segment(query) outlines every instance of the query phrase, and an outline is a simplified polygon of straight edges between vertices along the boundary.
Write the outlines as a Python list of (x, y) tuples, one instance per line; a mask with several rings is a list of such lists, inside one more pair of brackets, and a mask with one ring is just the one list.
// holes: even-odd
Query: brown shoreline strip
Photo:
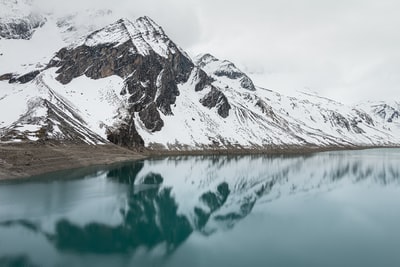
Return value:
[(25, 143), (14, 143), (12, 144), (0, 144), (0, 180), (8, 180), (29, 177), (53, 172), (63, 170), (73, 169), (97, 165), (107, 165), (119, 162), (137, 160), (146, 157), (136, 152), (114, 145), (109, 144), (105, 145), (82, 145), (72, 144), (64, 145)]
[(395, 148), (392, 146), (388, 147), (380, 146), (331, 146), (327, 147), (309, 146), (278, 146), (261, 148), (243, 148), (235, 147), (223, 149), (217, 148), (207, 148), (195, 150), (177, 148), (169, 150), (161, 149), (146, 149), (140, 152), (136, 152), (112, 144), (100, 145), (58, 144), (42, 144), (31, 142), (21, 143), (0, 144), (0, 180), (10, 180), (30, 177), (53, 172), (91, 166), (108, 165), (120, 162), (137, 160), (149, 157), (178, 156), (216, 155), (297, 155), (328, 151), (345, 150), (355, 150), (375, 148)]

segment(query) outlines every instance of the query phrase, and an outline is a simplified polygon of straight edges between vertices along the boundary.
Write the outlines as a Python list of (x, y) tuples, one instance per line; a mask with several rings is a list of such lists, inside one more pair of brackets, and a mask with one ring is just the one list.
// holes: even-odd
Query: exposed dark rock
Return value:
[(217, 76), (223, 76), (227, 77), (231, 79), (238, 79), (243, 77), (243, 73), (237, 70), (237, 69), (233, 63), (229, 63), (224, 65), (223, 66), (223, 67), (215, 71), (214, 74)]
[(211, 91), (204, 96), (200, 101), (202, 105), (211, 109), (211, 108), (216, 107), (219, 115), (224, 118), (228, 117), (229, 115), (229, 111), (231, 107), (226, 96), (219, 90), (212, 86)]
[(35, 70), (23, 75), (16, 77), (11, 77), (9, 80), (10, 83), (14, 83), (18, 82), (23, 84), (27, 83), (31, 81), (35, 78), (40, 74), (40, 72), (39, 70)]
[(273, 111), (272, 107), (269, 105), (264, 101), (260, 99), (258, 99), (255, 105), (260, 108), (263, 113), (272, 118), (274, 118), (276, 116), (274, 112)]
[(206, 86), (210, 86), (211, 84), (214, 80), (209, 76), (201, 69), (197, 69), (197, 74), (196, 72), (197, 77), (196, 77), (198, 81), (196, 85), (195, 86), (195, 92), (203, 90)]
[(130, 53), (130, 49), (132, 45), (127, 42), (115, 48), (112, 44), (104, 44), (93, 47), (83, 45), (72, 49), (64, 48), (59, 51), (54, 59), (50, 61), (48, 67), (58, 67), (57, 73), (60, 74), (55, 78), (63, 84), (67, 84), (74, 78), (84, 75), (93, 79), (99, 79), (113, 75), (117, 75), (121, 77), (127, 76), (134, 71), (134, 65), (139, 61), (138, 56), (140, 55)]
[(142, 122), (145, 124), (146, 128), (153, 132), (158, 131), (163, 127), (164, 123), (162, 120), (154, 102), (150, 104), (144, 109), (139, 112), (139, 116)]
[(374, 122), (370, 115), (369, 115), (366, 113), (359, 110), (355, 109), (355, 111), (357, 114), (366, 124), (374, 126)]
[(337, 112), (333, 111), (331, 113), (331, 121), (334, 126), (339, 126), (339, 127), (347, 129), (349, 132), (350, 130), (350, 124), (349, 122), (344, 116)]
[(133, 118), (128, 122), (122, 123), (119, 127), (115, 129), (110, 129), (112, 128), (107, 129), (107, 139), (111, 142), (115, 144), (133, 149), (139, 149), (143, 147), (144, 147), (144, 141), (140, 135), (138, 133), (135, 127), (135, 124)]
[(209, 64), (213, 62), (218, 62), (218, 67), (212, 74), (219, 77), (226, 77), (230, 79), (235, 80), (240, 79), (240, 84), (242, 88), (252, 91), (256, 90), (254, 84), (252, 81), (245, 73), (240, 70), (231, 62), (226, 60), (222, 61), (219, 60), (213, 56), (209, 54), (205, 54), (196, 60), (196, 64), (201, 68), (205, 68)]
[(4, 74), (0, 76), (0, 81), (7, 81), (11, 80), (14, 76), (14, 74), (12, 73), (7, 73), (5, 74)]
[(386, 108), (388, 107), (386, 104), (382, 106), (380, 110), (376, 112), (378, 115), (384, 119), (386, 118)]
[(205, 67), (205, 66), (211, 62), (214, 62), (219, 60), (210, 54), (206, 53), (196, 60), (196, 65), (201, 68)]
[(394, 119), (398, 119), (400, 115), (398, 111), (394, 111), (390, 117), (391, 118), (388, 118), (387, 122), (393, 122)]
[(358, 134), (362, 134), (366, 132), (365, 131), (359, 127), (358, 128), (358, 123), (359, 123), (355, 117), (351, 122), (351, 128), (354, 132)]
[(378, 105), (375, 105), (374, 108), (374, 112), (378, 115), (383, 119), (390, 123), (391, 122), (393, 122), (393, 120), (399, 118), (400, 116), (400, 115), (399, 111), (395, 108), (387, 104), (382, 104)]
[[(125, 120), (131, 122), (135, 112), (139, 112), (139, 116), (146, 128), (153, 132), (161, 130), (164, 124), (160, 116), (159, 111), (166, 115), (173, 115), (171, 108), (179, 94), (178, 84), (187, 81), (194, 67), (192, 61), (180, 51), (178, 47), (161, 32), (156, 29), (154, 34), (176, 52), (169, 53), (167, 57), (158, 54), (151, 49), (148, 54), (140, 54), (131, 39), (119, 45), (112, 43), (104, 43), (93, 46), (81, 45), (74, 48), (62, 48), (47, 67), (58, 67), (56, 80), (65, 84), (82, 75), (95, 79), (116, 75), (123, 78), (125, 85), (121, 93), (123, 95), (128, 94), (130, 117)], [(123, 128), (109, 133), (109, 140), (115, 143), (131, 147), (144, 143), (134, 129), (134, 124), (130, 123)], [(121, 28), (126, 28), (124, 20), (119, 20), (116, 25), (120, 24)], [(135, 133), (136, 137), (130, 139), (126, 134)], [(132, 144), (133, 140), (140, 141), (137, 145)], [(101, 31), (100, 30), (91, 34), (87, 39)], [(115, 134), (122, 134), (121, 139)]]
[[(129, 104), (128, 109), (130, 113), (121, 125), (121, 129), (108, 129), (108, 139), (114, 143), (130, 147), (138, 147), (143, 146), (143, 140), (136, 131), (133, 119), (135, 112), (139, 112), (139, 117), (150, 131), (160, 131), (164, 124), (158, 112), (168, 115), (173, 115), (171, 108), (179, 94), (178, 84), (187, 81), (194, 67), (192, 62), (164, 33), (161, 28), (157, 27), (148, 17), (137, 19), (136, 23), (148, 25), (148, 32), (140, 32), (146, 36), (152, 36), (165, 43), (170, 51), (162, 55), (150, 49), (147, 53), (140, 53), (140, 48), (136, 47), (131, 38), (122, 43), (99, 43), (90, 47), (85, 43), (75, 47), (64, 48), (57, 52), (55, 57), (50, 61), (46, 68), (57, 68), (57, 80), (63, 84), (67, 84), (77, 77), (84, 75), (93, 79), (98, 79), (116, 75), (124, 79), (125, 86), (120, 94), (129, 94), (128, 100)], [(126, 23), (132, 23), (125, 20), (120, 20), (114, 24), (89, 35), (86, 40), (90, 40), (93, 36), (104, 30), (116, 29), (123, 32), (111, 32), (134, 38), (129, 31)], [(40, 72), (34, 71), (15, 78), (12, 74), (3, 75), (2, 78), (14, 82), (26, 83), (34, 79)]]
[(20, 19), (14, 19), (9, 22), (2, 22), (0, 18), (0, 38), (11, 39), (24, 39), (29, 40), (32, 36), (36, 29), (44, 25), (46, 21), (46, 19), (40, 16), (32, 14), (28, 16)]
[[(175, 77), (175, 81), (178, 83), (186, 82), (188, 79), (194, 67), (194, 65), (192, 61), (187, 56), (183, 54), (182, 54), (177, 48), (178, 52), (174, 54), (172, 54), (171, 59), (169, 59), (172, 64), (171, 68), (166, 68), (171, 70), (171, 72)], [(167, 60), (167, 66), (170, 64)]]
[(248, 76), (244, 74), (244, 78), (243, 76), (240, 81), (242, 87), (248, 90), (253, 91), (255, 90), (255, 87), (252, 81)]
[(171, 109), (171, 105), (175, 103), (177, 95), (178, 97), (179, 95), (179, 91), (177, 85), (177, 80), (175, 80), (173, 76), (173, 72), (169, 68), (165, 68), (160, 75), (161, 75), (161, 83), (157, 89), (156, 87), (158, 97), (155, 100), (157, 106), (163, 114), (168, 115), (173, 115)]

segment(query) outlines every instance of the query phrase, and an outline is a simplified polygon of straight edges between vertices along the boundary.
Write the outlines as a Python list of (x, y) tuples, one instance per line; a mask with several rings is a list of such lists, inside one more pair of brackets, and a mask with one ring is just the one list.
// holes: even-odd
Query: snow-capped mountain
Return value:
[[(50, 140), (80, 142), (95, 144), (110, 142), (133, 148), (180, 150), (213, 149), (267, 149), (273, 147), (302, 146), (357, 146), (396, 145), (400, 143), (399, 104), (369, 103), (352, 107), (311, 94), (303, 93), (295, 97), (289, 97), (270, 90), (255, 86), (251, 79), (231, 62), (218, 59), (209, 54), (202, 55), (193, 60), (167, 36), (161, 27), (148, 17), (141, 17), (135, 20), (121, 19), (89, 33), (91, 26), (81, 27), (77, 14), (61, 18), (50, 15), (43, 16), (45, 22), (37, 28), (30, 27), (30, 38), (3, 37), (0, 41), (1, 61), (11, 63), (0, 66), (0, 136), (2, 142), (26, 140), (41, 141)], [(48, 32), (56, 36), (39, 57), (29, 56), (27, 65), (21, 65), (25, 57), (17, 56), (21, 44), (40, 45)], [(94, 17), (111, 17), (112, 11), (91, 11)]]
[(225, 78), (225, 83), (229, 83), (236, 88), (241, 88), (246, 89), (251, 91), (255, 91), (256, 89), (251, 79), (244, 73), (237, 68), (233, 63), (226, 60), (222, 61), (209, 54), (205, 54), (197, 57), (195, 60), (196, 65), (205, 71), (212, 77), (216, 80), (223, 82)]
[(8, 64), (0, 64), (0, 73), (5, 73), (9, 72), (18, 73), (25, 73), (33, 70), (42, 68), (53, 57), (55, 52), (89, 34), (94, 31), (107, 25), (118, 19), (111, 10), (103, 9), (92, 9), (66, 15), (59, 15), (43, 11), (36, 5), (33, 0), (0, 0), (0, 61)]

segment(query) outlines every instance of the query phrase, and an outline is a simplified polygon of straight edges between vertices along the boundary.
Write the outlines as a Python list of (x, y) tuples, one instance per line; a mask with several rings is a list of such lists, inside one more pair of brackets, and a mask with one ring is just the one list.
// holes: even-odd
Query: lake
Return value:
[(90, 168), (60, 172), (30, 180), (0, 183), (0, 266), (265, 266), (400, 266), (400, 149), (371, 149), (355, 151), (339, 151), (287, 156), (188, 156), (157, 158), (99, 168)]

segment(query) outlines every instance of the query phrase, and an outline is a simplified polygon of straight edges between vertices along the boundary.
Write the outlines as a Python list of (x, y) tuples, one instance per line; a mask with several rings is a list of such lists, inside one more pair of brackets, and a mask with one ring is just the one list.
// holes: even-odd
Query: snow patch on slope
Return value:
[(120, 94), (123, 86), (123, 79), (115, 75), (108, 77), (96, 80), (87, 77), (83, 75), (75, 79), (65, 86), (55, 80), (56, 74), (54, 69), (49, 69), (44, 73), (43, 80), (47, 85), (64, 98), (69, 100), (77, 109), (82, 118), (92, 130), (102, 137), (106, 139), (106, 130), (105, 126), (110, 125), (118, 119), (120, 109), (123, 110), (124, 104), (126, 102)]

